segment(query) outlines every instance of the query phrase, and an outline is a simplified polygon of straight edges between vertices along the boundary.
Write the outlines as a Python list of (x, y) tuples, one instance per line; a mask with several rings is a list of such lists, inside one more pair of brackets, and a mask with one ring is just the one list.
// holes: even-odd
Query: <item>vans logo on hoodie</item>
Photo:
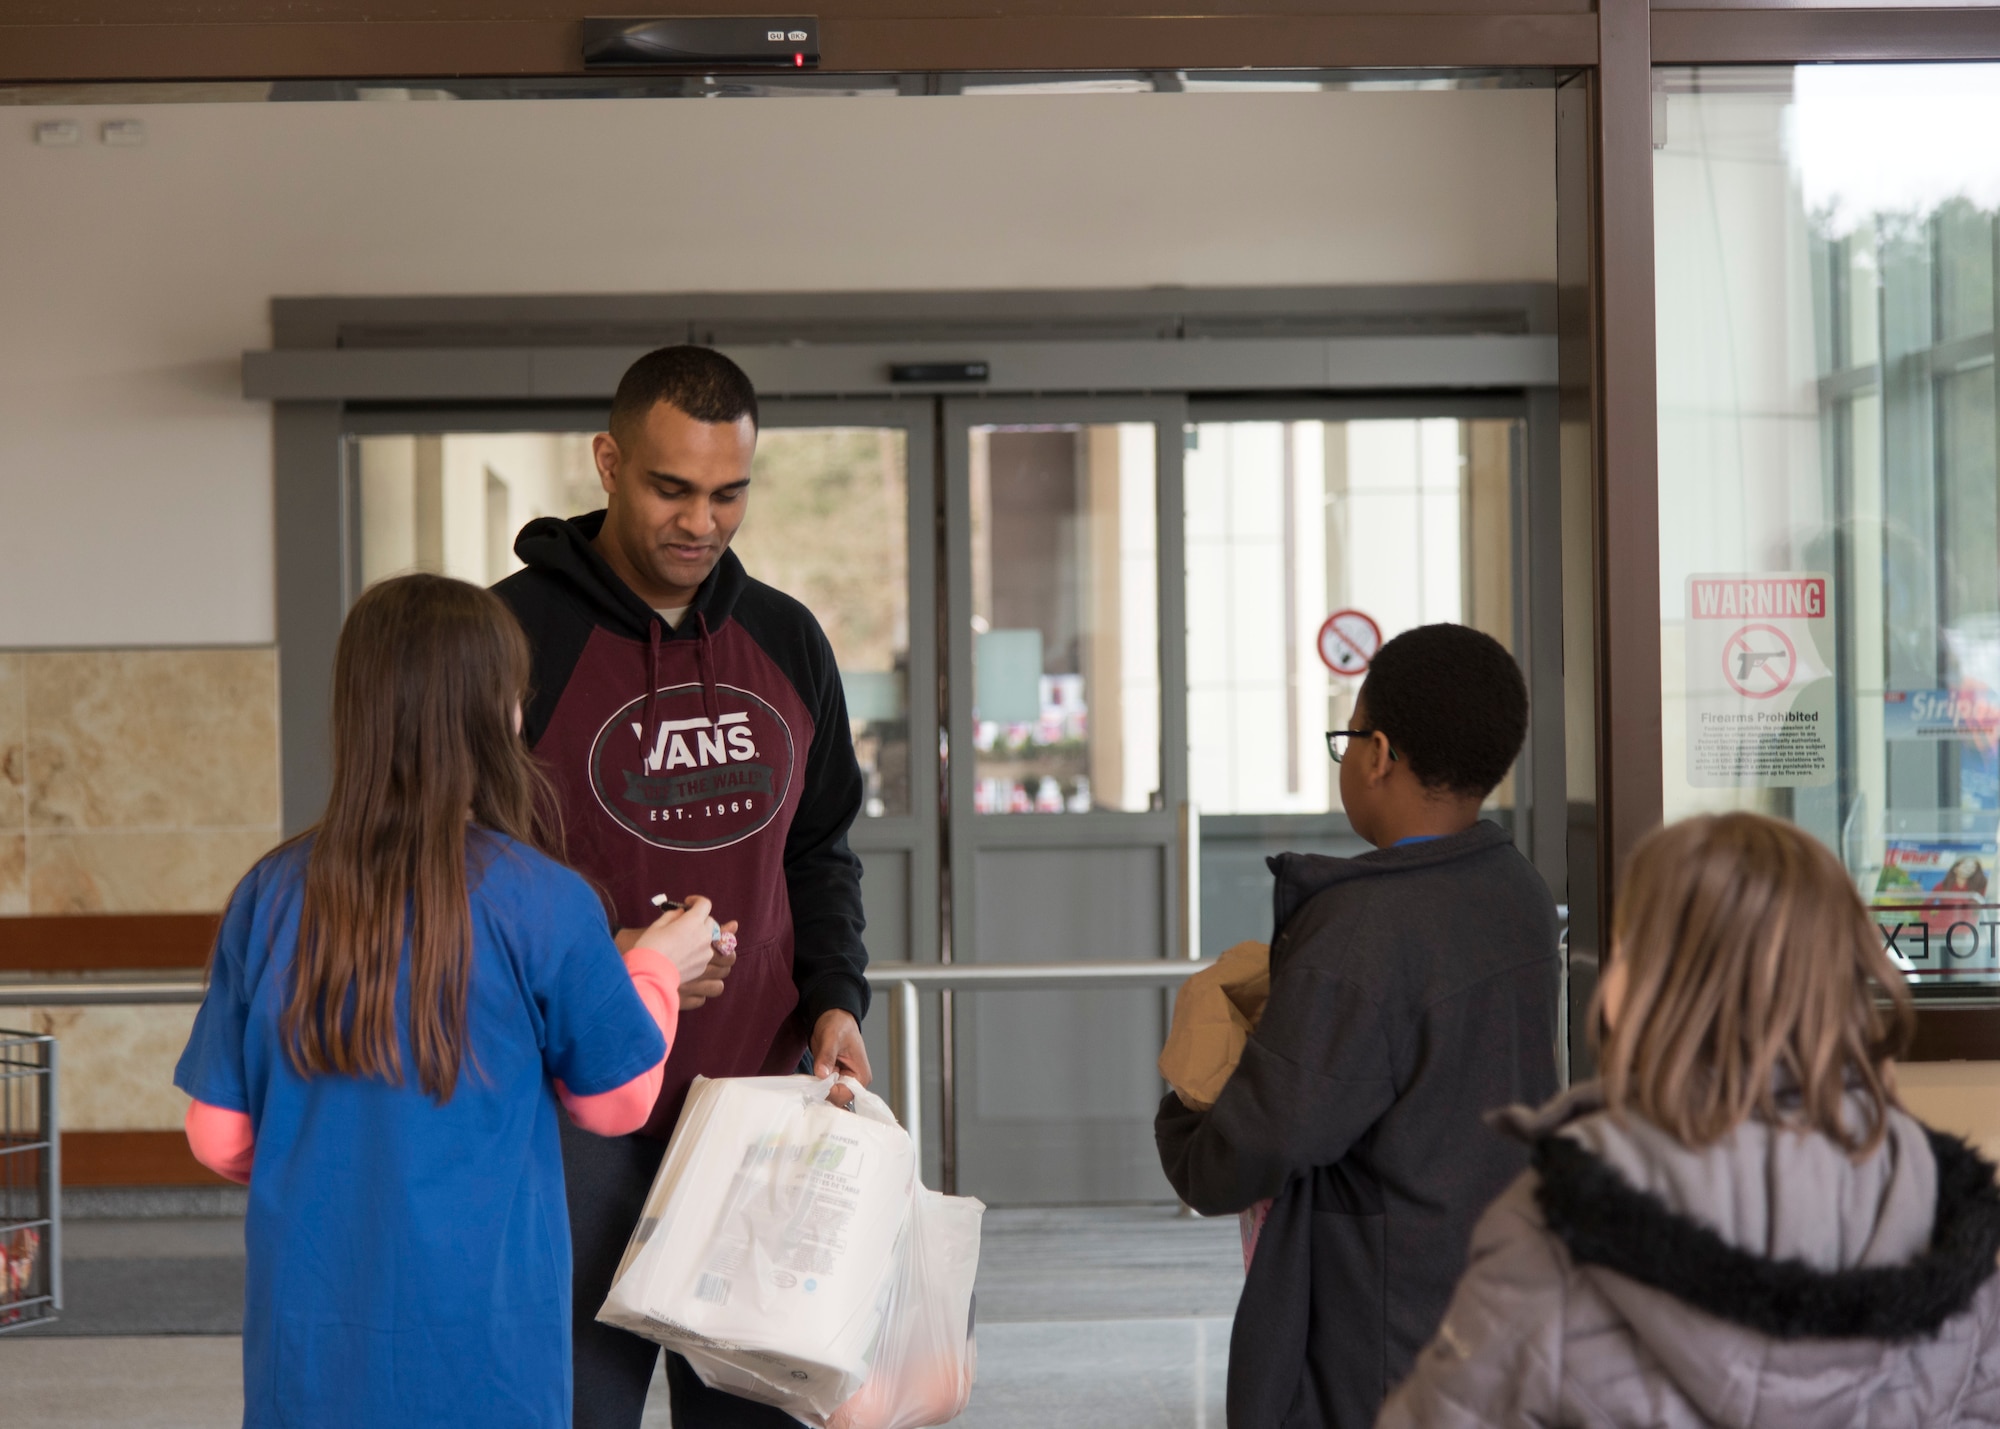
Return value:
[(789, 725), (774, 708), (745, 688), (716, 684), (718, 710), (708, 711), (701, 684), (689, 682), (634, 699), (609, 717), (593, 741), (590, 756), (590, 782), (600, 804), (616, 821), (648, 843), (664, 849), (709, 850), (734, 844), (762, 830), (783, 807), (794, 770), (795, 744)]

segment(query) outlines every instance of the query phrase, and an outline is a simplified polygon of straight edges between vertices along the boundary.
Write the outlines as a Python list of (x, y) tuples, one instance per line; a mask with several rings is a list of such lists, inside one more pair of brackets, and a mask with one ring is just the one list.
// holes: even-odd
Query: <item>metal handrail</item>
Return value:
[(872, 988), (889, 993), (888, 1012), (891, 1065), (890, 1100), (901, 1123), (909, 1133), (921, 1167), (923, 1126), (922, 1114), (919, 992), (948, 990), (1021, 991), (1118, 987), (1175, 987), (1195, 973), (1214, 965), (1214, 960), (1163, 959), (1127, 962), (945, 963), (876, 962), (866, 970)]
[(108, 977), (81, 975), (10, 975), (0, 978), (0, 1007), (189, 1004), (201, 1002), (206, 984), (201, 974), (190, 972), (153, 976), (120, 975)]
[[(891, 1051), (891, 1101), (921, 1158), (923, 1126), (919, 992), (945, 990), (1019, 991), (1119, 987), (1172, 987), (1214, 962), (1177, 959), (1128, 962), (969, 964), (878, 962), (867, 968), (867, 979), (876, 991), (886, 993)], [(158, 976), (11, 976), (0, 980), (0, 1006), (81, 1006), (191, 1004), (202, 1001), (205, 983), (200, 973), (177, 973)]]
[[(887, 994), (890, 1052), (890, 1101), (921, 1159), (923, 1128), (919, 992), (928, 991), (1027, 991), (1069, 989), (1175, 987), (1195, 973), (1214, 966), (1214, 960), (1160, 959), (1122, 962), (945, 963), (892, 961), (871, 963), (865, 974), (874, 991)], [(0, 976), (0, 1006), (73, 1006), (200, 1003), (205, 979), (194, 972), (152, 976), (136, 975)], [(1567, 1072), (1566, 1044), (1557, 1053)], [(1568, 909), (1561, 908), (1566, 943)]]
[(874, 962), (867, 968), (867, 980), (877, 988), (907, 985), (924, 990), (1034, 990), (1131, 986), (1175, 986), (1197, 971), (1213, 966), (1215, 960), (1197, 961), (1174, 959), (1118, 962), (956, 963)]
[[(868, 967), (866, 977), (876, 990), (894, 990), (906, 986), (916, 990), (1044, 990), (1058, 988), (1174, 986), (1214, 962), (1175, 960), (1145, 962), (974, 964), (879, 962)], [(205, 985), (202, 975), (190, 972), (156, 976), (16, 975), (0, 977), (0, 1006), (65, 1006), (189, 1004), (201, 1002)]]

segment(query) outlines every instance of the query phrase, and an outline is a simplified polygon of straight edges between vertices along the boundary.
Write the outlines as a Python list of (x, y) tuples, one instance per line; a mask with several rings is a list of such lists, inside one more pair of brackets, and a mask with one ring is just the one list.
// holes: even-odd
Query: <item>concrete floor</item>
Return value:
[[(1242, 1278), (1235, 1222), (1182, 1219), (1168, 1207), (993, 1211), (987, 1216), (979, 1286), (979, 1378), (971, 1406), (957, 1424), (977, 1429), (1221, 1429), (1230, 1319)], [(60, 1429), (221, 1429), (240, 1422), (240, 1339), (223, 1331), (241, 1323), (241, 1222), (225, 1218), (73, 1221), (65, 1229), (66, 1311), (58, 1323), (0, 1335), (0, 1383), (6, 1422)], [(657, 1382), (645, 1429), (668, 1429), (664, 1387)]]

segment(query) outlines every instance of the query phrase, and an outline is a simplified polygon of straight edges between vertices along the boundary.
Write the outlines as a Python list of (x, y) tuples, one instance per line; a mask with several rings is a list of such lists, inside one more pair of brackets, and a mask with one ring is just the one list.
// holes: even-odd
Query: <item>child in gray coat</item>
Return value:
[(1612, 959), (1600, 989), (1602, 1082), (1578, 1086), (1537, 1113), (1518, 1109), (1503, 1120), (1532, 1149), (1533, 1165), (1481, 1219), (1469, 1263), (1439, 1332), (1378, 1420), (1379, 1426), (1759, 1426), (2000, 1426), (2000, 1201), (1992, 1168), (1960, 1141), (1924, 1128), (1896, 1104), (1890, 1057), (1906, 1045), (1913, 1021), (1909, 992), (1836, 856), (1795, 827), (1753, 814), (1691, 819), (1654, 835), (1635, 853), (1615, 921)]

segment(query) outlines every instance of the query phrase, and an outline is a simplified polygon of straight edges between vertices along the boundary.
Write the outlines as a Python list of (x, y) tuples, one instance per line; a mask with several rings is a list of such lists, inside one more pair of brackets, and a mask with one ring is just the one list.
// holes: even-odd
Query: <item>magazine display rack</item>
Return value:
[(55, 1317), (61, 1308), (59, 1131), (57, 1120), (55, 1039), (49, 1036), (0, 1030), (0, 1333)]
[(1847, 862), (1883, 933), (1885, 948), (1917, 985), (1955, 984), (1964, 985), (2000, 984), (2000, 815), (1986, 809), (1891, 810), (1874, 820), (1851, 819), (1846, 842)]

